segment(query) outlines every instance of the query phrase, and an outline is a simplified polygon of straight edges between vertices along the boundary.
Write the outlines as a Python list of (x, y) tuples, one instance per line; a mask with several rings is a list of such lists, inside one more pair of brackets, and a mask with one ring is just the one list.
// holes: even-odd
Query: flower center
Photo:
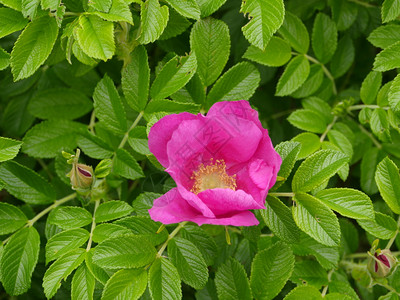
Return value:
[(237, 185), (236, 182), (236, 175), (229, 176), (226, 171), (226, 166), (224, 160), (216, 160), (214, 164), (213, 159), (212, 159), (209, 165), (200, 164), (198, 170), (194, 171), (191, 178), (194, 182), (191, 192), (197, 194), (205, 190), (217, 188), (227, 188), (235, 190)]

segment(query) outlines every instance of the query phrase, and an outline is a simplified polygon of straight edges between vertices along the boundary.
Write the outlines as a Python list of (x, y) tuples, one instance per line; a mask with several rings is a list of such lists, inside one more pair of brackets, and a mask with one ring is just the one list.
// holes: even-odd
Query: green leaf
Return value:
[(229, 258), (227, 262), (219, 267), (216, 273), (215, 278), (215, 282), (219, 299), (232, 299), (241, 300), (252, 299), (250, 285), (244, 268), (235, 258)]
[(389, 239), (393, 237), (396, 233), (397, 227), (396, 221), (391, 217), (387, 215), (377, 212), (375, 212), (375, 220), (357, 220), (358, 224), (366, 231), (376, 237), (382, 239)]
[(47, 204), (52, 202), (55, 200), (56, 194), (54, 188), (44, 179), (34, 171), (13, 161), (9, 161), (0, 165), (0, 182), (4, 184), (5, 189), (11, 194), (17, 198), (29, 204), (37, 205), (38, 204)]
[(303, 193), (296, 193), (294, 199), (296, 203), (292, 210), (294, 219), (298, 227), (303, 231), (320, 243), (329, 246), (337, 246), (340, 242), (340, 228), (338, 220), (335, 214), (326, 205), (316, 198), (310, 195)]
[(190, 55), (181, 57), (176, 56), (166, 63), (162, 69), (158, 74), (152, 85), (150, 90), (150, 94), (153, 99), (162, 99), (167, 97), (174, 93), (183, 87), (191, 79), (195, 72), (197, 67), (197, 63), (196, 56), (193, 51)]
[(151, 153), (148, 147), (148, 141), (147, 137), (146, 128), (143, 126), (136, 126), (134, 129), (129, 132), (128, 142), (132, 149), (137, 152), (144, 155), (147, 155), (152, 154)]
[(307, 132), (305, 132), (298, 135), (292, 139), (292, 141), (301, 143), (301, 149), (298, 155), (298, 160), (303, 159), (307, 157), (318, 150), (320, 150), (319, 149), (321, 145), (320, 139), (316, 134)]
[(227, 0), (196, 0), (197, 3), (200, 9), (201, 14), (201, 18), (204, 18), (209, 16), (219, 9)]
[(196, 19), (200, 19), (200, 9), (196, 1), (194, 0), (166, 0), (166, 2), (172, 6), (175, 10), (183, 16), (189, 18)]
[(91, 14), (96, 15), (103, 19), (107, 21), (116, 22), (126, 22), (132, 25), (133, 25), (132, 14), (130, 10), (129, 6), (127, 2), (123, 0), (113, 0), (112, 3), (111, 7), (108, 12), (106, 12), (96, 11), (88, 13)]
[(381, 12), (382, 22), (385, 23), (386, 23), (395, 19), (400, 15), (400, 1), (398, 0), (385, 0), (382, 5)]
[(94, 108), (97, 118), (102, 121), (107, 128), (118, 134), (124, 134), (127, 130), (127, 124), (125, 110), (124, 106), (117, 91), (111, 78), (105, 75), (103, 79), (98, 83), (96, 87), (93, 95), (94, 103)]
[(379, 149), (375, 148), (369, 148), (364, 154), (362, 158), (361, 167), (361, 178), (360, 183), (362, 190), (368, 194), (375, 194), (378, 190), (374, 179), (376, 168), (378, 163), (382, 158)]
[(114, 34), (114, 27), (112, 22), (102, 20), (100, 17), (93, 15), (81, 15), (79, 18), (79, 26), (76, 26), (74, 30), (74, 36), (83, 52), (90, 57), (100, 59), (105, 61), (113, 57), (115, 51)]
[(3, 137), (0, 137), (0, 162), (2, 162), (13, 159), (18, 153), (20, 148), (23, 142), (12, 139)]
[(348, 1), (346, 0), (337, 0), (330, 2), (330, 3), (332, 10), (332, 18), (333, 20), (336, 24), (339, 31), (347, 30), (354, 23), (357, 18), (358, 10), (358, 8), (356, 4)]
[(337, 47), (337, 37), (338, 35), (336, 25), (328, 16), (322, 13), (320, 13), (315, 17), (312, 35), (312, 47), (315, 54), (317, 58), (320, 62), (324, 64), (330, 61)]
[(361, 87), (360, 94), (361, 100), (366, 104), (370, 104), (374, 103), (382, 82), (382, 73), (374, 71), (371, 71), (364, 80)]
[(1, 257), (0, 265), (2, 281), (2, 284), (7, 294), (15, 296), (23, 294), (31, 287), (31, 277), (38, 260), (40, 244), (40, 237), (37, 231), (34, 227), (28, 227), (22, 229), (12, 236), (4, 247)]
[(334, 210), (338, 212), (342, 215), (350, 218), (359, 219), (374, 219), (374, 212), (372, 203), (371, 199), (367, 195), (360, 191), (354, 189), (346, 188), (333, 188), (320, 191), (315, 196), (329, 207)]
[(354, 61), (355, 55), (355, 50), (352, 39), (351, 40), (350, 35), (345, 35), (339, 42), (336, 50), (334, 54), (330, 63), (330, 69), (331, 73), (334, 78), (338, 78), (342, 76), (349, 70), (352, 65)]
[(246, 25), (242, 27), (243, 34), (250, 43), (262, 50), (264, 50), (273, 34), (280, 28), (284, 20), (285, 11), (283, 0), (248, 0), (242, 2), (240, 13), (248, 14), (250, 21)]
[(165, 299), (172, 300), (178, 300), (182, 299), (181, 284), (179, 274), (177, 270), (173, 264), (166, 258), (160, 257), (155, 260), (150, 268), (149, 273), (149, 288), (151, 296), (153, 300), (161, 300)]
[(292, 188), (294, 192), (306, 192), (310, 191), (319, 186), (326, 181), (336, 173), (344, 165), (349, 162), (349, 157), (341, 152), (332, 150), (320, 150), (307, 158), (300, 166), (297, 170), (293, 178), (292, 184)]
[(145, 107), (148, 100), (148, 93), (150, 77), (150, 72), (147, 53), (146, 49), (142, 46), (137, 46), (131, 54), (130, 61), (124, 69), (123, 67), (122, 76), (122, 88), (127, 102), (130, 107), (138, 112), (143, 111)]
[(373, 110), (370, 121), (370, 125), (373, 133), (383, 142), (391, 142), (390, 126), (388, 118), (387, 112), (381, 108), (376, 108), (378, 109)]
[(184, 17), (180, 14), (174, 9), (170, 9), (169, 12), (169, 17), (167, 25), (162, 34), (159, 38), (158, 40), (167, 40), (171, 38), (176, 37), (180, 35), (188, 29), (192, 24), (188, 19)]
[(328, 136), (330, 142), (336, 146), (345, 154), (351, 159), (353, 155), (353, 149), (352, 145), (348, 139), (344, 134), (337, 130), (333, 129), (328, 132), (327, 136)]
[(92, 300), (96, 283), (95, 278), (84, 263), (77, 270), (74, 275), (72, 280), (71, 287), (71, 300), (85, 300), (87, 299)]
[(310, 66), (309, 62), (305, 56), (299, 55), (291, 60), (285, 69), (278, 82), (275, 95), (278, 96), (285, 96), (290, 94), (297, 90), (307, 79), (310, 72)]
[(53, 260), (57, 259), (67, 253), (78, 248), (84, 244), (89, 238), (89, 233), (87, 230), (80, 228), (74, 229), (60, 232), (53, 236), (49, 239), (46, 245), (46, 264)]
[(317, 97), (308, 97), (310, 98), (302, 99), (301, 103), (304, 108), (307, 109), (317, 112), (320, 115), (324, 117), (326, 123), (328, 124), (332, 122), (333, 118), (331, 106), (325, 101)]
[(10, 34), (14, 32), (18, 31), (22, 29), (27, 25), (28, 21), (29, 20), (25, 19), (21, 13), (13, 9), (9, 8), (0, 8), (0, 38), (1, 38)]
[(53, 88), (51, 89), (41, 90), (35, 94), (35, 95), (30, 101), (28, 107), (29, 112), (34, 116), (43, 119), (65, 119), (72, 120), (83, 116), (92, 110), (93, 106), (92, 103), (87, 96), (78, 90), (63, 88)]
[(400, 25), (396, 24), (388, 24), (390, 25), (381, 26), (377, 28), (373, 31), (370, 34), (367, 39), (370, 43), (376, 47), (384, 49), (390, 46), (400, 40)]
[(43, 64), (49, 55), (55, 43), (58, 33), (58, 27), (55, 18), (47, 16), (38, 18), (28, 24), (19, 37), (13, 48), (11, 55), (11, 68), (14, 80), (17, 81), (30, 76)]
[(113, 200), (101, 204), (98, 208), (95, 213), (95, 219), (96, 223), (100, 223), (105, 222), (123, 217), (129, 214), (133, 211), (132, 207), (124, 201)]
[[(92, 259), (94, 251), (94, 250), (92, 247), (87, 254), (85, 259), (85, 263), (87, 267), (92, 274), (95, 278), (98, 281), (102, 284), (105, 285), (109, 279), (110, 277), (110, 275), (103, 269), (93, 263)], [(102, 226), (103, 224), (99, 225)]]
[(264, 221), (270, 230), (278, 237), (282, 240), (288, 243), (297, 243), (299, 239), (299, 234), (300, 232), (293, 219), (290, 209), (277, 198), (272, 196), (268, 196), (266, 202), (266, 208), (261, 211), (261, 215)]
[(243, 56), (245, 58), (266, 66), (276, 67), (281, 66), (287, 63), (291, 57), (291, 49), (289, 44), (284, 40), (278, 37), (273, 36), (268, 43), (264, 51), (256, 47), (257, 46), (250, 45)]
[(128, 235), (127, 236), (113, 237), (106, 240), (101, 243), (96, 247), (92, 258), (94, 263), (101, 267), (109, 269), (130, 268), (136, 268), (144, 266), (152, 262), (156, 256), (156, 250), (144, 237)]
[(182, 102), (177, 102), (169, 100), (164, 99), (164, 100), (151, 100), (145, 110), (145, 116), (146, 118), (149, 114), (151, 116), (152, 114), (161, 112), (162, 113), (178, 113), (183, 112), (198, 113), (199, 111), (200, 106), (198, 104)]
[(259, 84), (260, 80), (260, 75), (257, 69), (253, 64), (246, 62), (242, 62), (237, 64), (232, 67), (219, 78), (212, 88), (207, 96), (207, 107), (209, 108), (215, 103), (222, 100), (227, 101), (235, 101), (244, 99), (248, 100), (252, 96)]
[(24, 225), (25, 225), (28, 220), (24, 213), (17, 207), (13, 205), (6, 203), (0, 202), (0, 235), (3, 235), (8, 234), (14, 232), (20, 228)]
[(89, 2), (88, 5), (99, 11), (106, 12), (107, 12), (110, 10), (113, 0), (97, 0), (94, 2)]
[(53, 158), (63, 149), (75, 149), (77, 144), (76, 142), (78, 135), (82, 130), (86, 130), (86, 126), (80, 123), (67, 120), (47, 120), (49, 121), (44, 121), (32, 127), (25, 135), (23, 139), (22, 151), (31, 156), (41, 158)]
[(285, 296), (284, 300), (295, 300), (299, 299), (316, 300), (321, 300), (323, 299), (319, 290), (315, 287), (306, 285), (307, 286), (298, 286), (292, 290)]
[(375, 175), (375, 180), (379, 190), (382, 197), (393, 212), (400, 215), (400, 177), (399, 170), (393, 161), (387, 157), (378, 164)]
[(84, 260), (87, 252), (83, 249), (76, 249), (76, 250), (69, 252), (54, 262), (47, 270), (43, 278), (43, 286), (45, 295), (49, 299), (54, 296), (61, 285), (61, 281), (66, 279)]
[(293, 112), (290, 115), (287, 119), (292, 125), (300, 129), (312, 132), (319, 133), (323, 133), (328, 125), (323, 115), (313, 110), (307, 109), (298, 109)]
[(301, 86), (300, 88), (295, 91), (292, 95), (294, 97), (299, 98), (303, 98), (311, 95), (315, 93), (321, 85), (323, 81), (324, 77), (324, 73), (322, 68), (321, 65), (317, 64), (312, 64), (314, 65), (311, 65), (309, 74), (306, 80)]
[(285, 11), (285, 18), (283, 23), (278, 32), (284, 39), (288, 41), (293, 49), (305, 55), (308, 51), (310, 42), (309, 35), (307, 29), (303, 23), (300, 18), (288, 11)]
[(163, 195), (161, 194), (149, 192), (145, 192), (143, 193), (142, 193), (132, 202), (132, 206), (136, 214), (140, 216), (149, 216), (148, 211), (153, 205), (153, 201), (157, 198), (161, 197)]
[(141, 22), (139, 31), (138, 35), (139, 37), (138, 41), (142, 44), (147, 44), (156, 41), (160, 37), (168, 23), (169, 13), (168, 7), (164, 5), (161, 7), (158, 0), (148, 0), (141, 4)]
[(294, 270), (290, 279), (293, 282), (299, 285), (303, 284), (304, 285), (309, 285), (317, 287), (315, 288), (320, 288), (324, 285), (328, 285), (328, 280), (327, 273), (316, 260), (303, 260), (299, 261), (295, 264)]
[(116, 153), (114, 164), (114, 173), (128, 179), (134, 180), (138, 178), (144, 177), (144, 174), (142, 169), (140, 166), (130, 153), (124, 149), (118, 149)]
[(100, 243), (107, 239), (111, 237), (115, 237), (120, 236), (132, 234), (131, 230), (123, 226), (114, 224), (106, 223), (102, 224), (100, 224), (96, 226), (93, 232), (93, 241), (97, 243)]
[(259, 299), (272, 299), (278, 295), (293, 272), (294, 264), (294, 256), (290, 248), (284, 242), (278, 242), (269, 248), (258, 252), (252, 262), (250, 283), (254, 298)]
[(391, 109), (395, 112), (400, 112), (400, 75), (398, 74), (392, 82), (392, 83), (390, 86), (390, 90), (388, 96), (388, 101)]
[(197, 73), (205, 86), (210, 86), (219, 76), (223, 70), (228, 60), (230, 51), (230, 43), (229, 28), (223, 21), (211, 18), (203, 19), (196, 22), (191, 31), (190, 42), (191, 50), (196, 53), (198, 67), (197, 69)]
[(92, 214), (85, 209), (81, 207), (71, 206), (61, 206), (63, 207), (58, 207), (53, 210), (49, 215), (47, 220), (50, 224), (54, 224), (58, 226), (63, 229), (72, 229), (82, 227), (87, 225), (92, 222)]
[(286, 180), (289, 176), (291, 172), (298, 157), (301, 148), (301, 144), (297, 142), (287, 141), (279, 144), (275, 147), (275, 151), (279, 154), (282, 160), (282, 163), (280, 169), (278, 173), (278, 176), (282, 177)]
[(128, 269), (126, 270), (122, 269), (115, 273), (107, 282), (104, 288), (101, 300), (134, 300), (139, 299), (146, 289), (147, 283), (147, 274), (145, 270), (141, 269)]
[(397, 41), (397, 42), (386, 48), (382, 51), (377, 54), (375, 58), (373, 66), (373, 70), (381, 72), (387, 71), (395, 68), (399, 68), (400, 66), (400, 41)]
[(98, 159), (102, 159), (111, 158), (113, 154), (113, 150), (109, 144), (108, 144), (98, 136), (94, 135), (88, 131), (84, 131), (78, 136), (77, 143), (80, 149), (88, 156), (92, 158)]
[(6, 69), (10, 64), (10, 54), (0, 47), (0, 71)]

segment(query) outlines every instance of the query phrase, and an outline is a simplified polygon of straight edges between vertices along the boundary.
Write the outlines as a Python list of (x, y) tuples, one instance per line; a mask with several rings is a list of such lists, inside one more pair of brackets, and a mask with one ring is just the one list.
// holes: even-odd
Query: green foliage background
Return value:
[[(63, 0), (0, 0), (0, 237), (0, 299), (15, 295), (19, 299), (236, 299), (400, 299), (400, 267), (385, 279), (373, 279), (366, 268), (367, 252), (375, 239), (380, 239), (378, 246), (400, 254), (400, 129), (400, 0), (176, 0)], [(150, 127), (166, 114), (183, 112), (204, 113), (217, 101), (249, 100), (260, 116), (283, 160), (279, 180), (266, 198), (266, 210), (254, 211), (261, 225), (250, 227), (197, 226), (191, 223), (162, 226), (149, 218), (148, 211), (154, 200), (175, 185), (148, 149), (147, 138)], [(82, 196), (72, 190), (66, 173), (71, 169), (60, 151), (73, 153), (77, 147), (82, 150), (81, 161), (93, 166), (99, 179), (90, 196)]]

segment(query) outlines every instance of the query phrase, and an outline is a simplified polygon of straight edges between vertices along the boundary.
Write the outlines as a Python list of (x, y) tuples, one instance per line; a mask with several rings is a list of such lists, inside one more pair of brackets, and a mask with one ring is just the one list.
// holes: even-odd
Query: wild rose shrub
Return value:
[[(400, 293), (399, 238), (400, 190), (400, 74), (400, 0), (348, 0), (242, 0), (150, 0), (44, 1), (0, 0), (0, 237), (0, 298), (16, 296), (20, 299), (281, 299), (398, 299)], [(223, 125), (226, 131), (212, 139), (230, 149), (223, 155), (207, 144), (196, 143), (199, 134), (205, 138)], [(194, 130), (200, 121), (214, 120), (211, 133), (203, 127)], [(250, 114), (248, 119), (236, 109), (224, 109), (240, 103)], [(167, 212), (155, 211), (178, 198), (178, 205)], [(232, 218), (244, 213), (248, 222), (233, 222)], [(189, 157), (178, 155), (189, 149), (194, 150)]]

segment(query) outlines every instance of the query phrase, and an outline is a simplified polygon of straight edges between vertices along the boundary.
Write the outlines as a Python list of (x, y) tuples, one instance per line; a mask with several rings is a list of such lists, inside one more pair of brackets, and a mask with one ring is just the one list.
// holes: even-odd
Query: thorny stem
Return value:
[(388, 244), (387, 244), (385, 249), (390, 249), (390, 248), (394, 242), (396, 238), (400, 231), (400, 216), (399, 216), (397, 225), (397, 229), (393, 237), (389, 240)]
[(273, 193), (268, 193), (269, 196), (282, 197), (294, 197), (295, 195), (294, 193), (290, 192), (271, 192)]
[(386, 106), (382, 107), (378, 105), (368, 105), (362, 104), (360, 105), (354, 105), (347, 108), (350, 111), (356, 110), (360, 110), (364, 108), (369, 108), (373, 109), (380, 108), (385, 110), (389, 110), (391, 108)]
[(325, 138), (328, 133), (332, 128), (333, 126), (336, 122), (338, 117), (336, 115), (333, 120), (327, 127), (323, 134), (321, 135), (320, 140), (321, 144), (323, 142)]
[(93, 233), (96, 226), (95, 215), (96, 212), (98, 207), (99, 207), (100, 201), (101, 200), (97, 200), (96, 202), (95, 200), (95, 205), (93, 213), (91, 228), (90, 235), (86, 250), (88, 252), (91, 248), (92, 243), (93, 239)]
[(185, 222), (181, 222), (169, 235), (167, 239), (163, 244), (159, 250), (157, 254), (157, 258), (161, 257), (162, 255), (162, 254), (167, 246), (169, 241), (176, 236), (176, 234), (188, 223), (186, 220)]

